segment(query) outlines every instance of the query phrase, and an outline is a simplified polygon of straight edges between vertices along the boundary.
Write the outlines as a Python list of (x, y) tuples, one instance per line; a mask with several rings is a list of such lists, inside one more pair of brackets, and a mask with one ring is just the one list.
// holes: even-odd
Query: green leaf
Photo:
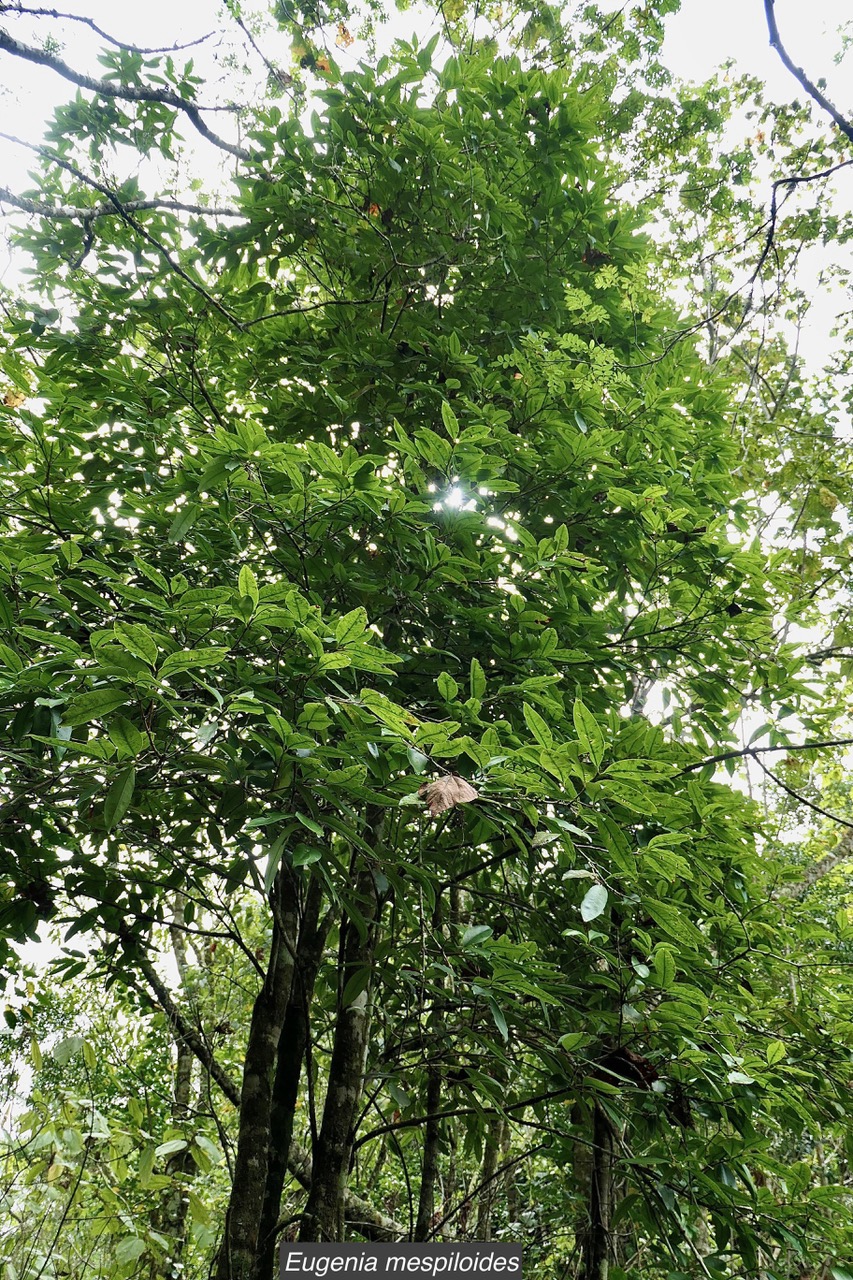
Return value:
[(160, 1160), (186, 1150), (188, 1145), (187, 1141), (183, 1139), (171, 1139), (157, 1146), (155, 1150), (155, 1157)]
[(172, 522), (168, 534), (169, 543), (174, 544), (184, 540), (200, 515), (201, 509), (198, 504), (188, 503), (180, 507)]
[(485, 694), (487, 686), (485, 672), (478, 658), (472, 657), (470, 665), (469, 688), (471, 698), (478, 699), (482, 699)]
[(437, 678), (436, 683), (441, 697), (446, 701), (451, 702), (456, 699), (459, 689), (458, 683), (447, 672), (442, 672)]
[(671, 987), (676, 978), (677, 970), (676, 963), (669, 947), (661, 946), (656, 949), (653, 959), (654, 974), (657, 985), (664, 990)]
[(608, 900), (608, 892), (602, 884), (595, 884), (588, 891), (582, 901), (580, 908), (581, 917), (585, 922), (589, 922), (600, 916), (606, 908)]
[(323, 827), (315, 820), (309, 816), (297, 810), (295, 815), (300, 824), (317, 836), (321, 838), (325, 838), (325, 833)]
[(589, 756), (596, 767), (600, 766), (605, 750), (605, 741), (603, 733), (594, 716), (580, 699), (576, 699), (573, 706), (573, 722), (582, 751)]
[(148, 1143), (143, 1149), (140, 1155), (138, 1169), (138, 1173), (140, 1184), (144, 1189), (148, 1186), (155, 1164), (155, 1148), (152, 1143)]
[(66, 725), (75, 726), (91, 722), (96, 719), (101, 719), (124, 704), (128, 699), (128, 693), (117, 689), (103, 687), (80, 695), (73, 699), (62, 713), (62, 720)]
[(137, 756), (148, 744), (148, 739), (133, 723), (123, 716), (115, 716), (109, 721), (108, 736), (122, 755)]
[(340, 645), (347, 645), (359, 639), (367, 629), (368, 620), (366, 610), (362, 607), (357, 607), (336, 621), (334, 632), (336, 643)]
[(292, 864), (294, 867), (309, 866), (321, 860), (323, 856), (323, 851), (318, 848), (309, 846), (305, 844), (300, 844), (294, 850), (292, 856)]
[(366, 990), (369, 984), (371, 976), (370, 966), (362, 965), (351, 975), (345, 986), (341, 999), (343, 1009), (349, 1008)]
[(704, 937), (688, 917), (684, 911), (674, 904), (669, 904), (653, 899), (643, 899), (645, 909), (650, 916), (670, 937), (694, 949), (704, 944)]
[(238, 588), (240, 596), (249, 598), (254, 606), (257, 606), (259, 601), (259, 590), (256, 576), (251, 568), (247, 565), (243, 565), (239, 571), (238, 582)]
[(728, 1072), (727, 1077), (728, 1081), (733, 1084), (746, 1085), (756, 1084), (755, 1079), (747, 1073), (736, 1070)]
[(456, 440), (459, 434), (459, 425), (456, 415), (448, 402), (443, 400), (441, 403), (441, 415), (444, 426), (452, 440)]
[(487, 1001), (496, 1027), (505, 1043), (508, 1042), (509, 1034), (506, 1019), (498, 1003), (492, 996), (488, 996)]
[(223, 647), (207, 647), (203, 648), (186, 650), (168, 655), (160, 667), (160, 675), (166, 677), (174, 673), (218, 665), (227, 657), (229, 650)]
[(549, 726), (542, 716), (528, 703), (524, 703), (522, 709), (525, 722), (538, 744), (545, 748), (553, 747), (553, 736)]
[(50, 1055), (59, 1066), (67, 1066), (72, 1059), (82, 1052), (84, 1040), (78, 1033), (64, 1038), (54, 1045)]
[(141, 659), (151, 666), (155, 666), (158, 658), (158, 650), (156, 642), (150, 632), (143, 624), (131, 624), (116, 622), (113, 629), (117, 640), (128, 652)]
[(589, 1036), (582, 1032), (575, 1032), (573, 1033), (568, 1033), (560, 1037), (558, 1042), (563, 1049), (569, 1053), (589, 1042)]
[(766, 1050), (766, 1060), (769, 1066), (775, 1065), (785, 1060), (788, 1052), (787, 1047), (784, 1042), (778, 1040), (770, 1043)]
[(104, 805), (104, 821), (108, 830), (114, 828), (124, 817), (130, 805), (133, 795), (136, 779), (136, 768), (131, 764), (119, 774), (112, 783), (107, 792)]
[(492, 927), (487, 925), (474, 925), (466, 928), (462, 936), (461, 943), (462, 948), (466, 949), (477, 946), (492, 936), (493, 932)]
[(0, 660), (6, 668), (16, 673), (22, 671), (25, 664), (16, 651), (4, 643), (0, 643)]
[(190, 1215), (192, 1222), (201, 1226), (210, 1226), (212, 1219), (210, 1211), (205, 1205), (196, 1192), (191, 1189), (187, 1191)]
[(266, 893), (270, 893), (277, 876), (287, 841), (286, 833), (275, 840), (267, 855), (267, 859), (264, 877), (264, 889)]
[(114, 1249), (115, 1258), (116, 1262), (123, 1266), (139, 1259), (146, 1251), (147, 1246), (144, 1240), (138, 1236), (128, 1235), (119, 1240)]
[(344, 669), (352, 665), (352, 655), (348, 652), (328, 652), (321, 655), (318, 661), (318, 666), (320, 671)]

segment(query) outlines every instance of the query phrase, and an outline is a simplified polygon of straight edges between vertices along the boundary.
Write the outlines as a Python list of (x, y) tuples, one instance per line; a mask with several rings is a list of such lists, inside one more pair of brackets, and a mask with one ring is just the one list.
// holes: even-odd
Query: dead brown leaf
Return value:
[(426, 804), (430, 814), (434, 817), (460, 804), (470, 803), (478, 798), (477, 790), (456, 774), (449, 774), (432, 782), (422, 784), (418, 791), (418, 795)]

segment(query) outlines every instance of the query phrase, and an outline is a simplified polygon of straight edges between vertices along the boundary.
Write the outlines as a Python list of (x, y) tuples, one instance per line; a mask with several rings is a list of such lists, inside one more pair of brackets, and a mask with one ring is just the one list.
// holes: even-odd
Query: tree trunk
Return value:
[[(335, 1241), (343, 1239), (344, 1197), (354, 1135), (356, 1111), (361, 1093), (370, 1026), (370, 989), (380, 907), (373, 871), (363, 865), (354, 887), (363, 929), (361, 933), (352, 918), (342, 921), (341, 976), (335, 1032), (321, 1127), (314, 1156), (311, 1188), (304, 1213), (300, 1237), (301, 1241)], [(361, 974), (366, 985), (353, 997), (347, 991), (347, 985)]]
[(329, 919), (320, 920), (323, 890), (315, 877), (309, 887), (300, 928), (293, 979), (280, 1041), (272, 1098), (269, 1154), (266, 1184), (259, 1236), (259, 1247), (254, 1280), (274, 1280), (276, 1264), (276, 1228), (279, 1220), (282, 1192), (287, 1174), (301, 1071), (310, 1032), (309, 1012), (312, 994), (329, 930)]
[(427, 1117), (424, 1134), (424, 1147), (417, 1217), (414, 1237), (414, 1241), (425, 1241), (429, 1239), (435, 1214), (435, 1192), (439, 1169), (439, 1154), (441, 1131), (441, 1121), (436, 1117), (441, 1105), (442, 1077), (439, 1066), (430, 1065), (427, 1070)]
[(486, 1133), (480, 1179), (480, 1188), (474, 1239), (479, 1242), (488, 1243), (492, 1237), (492, 1213), (495, 1203), (498, 1185), (497, 1175), (503, 1119), (499, 1115), (491, 1119)]
[(588, 1203), (588, 1217), (583, 1245), (583, 1280), (608, 1280), (611, 1258), (611, 1225), (613, 1201), (614, 1135), (612, 1126), (600, 1105), (595, 1104), (593, 1116), (593, 1140)]
[[(429, 1062), (427, 1069), (426, 1123), (424, 1133), (424, 1144), (417, 1216), (414, 1234), (414, 1241), (426, 1241), (430, 1236), (435, 1215), (435, 1195), (439, 1172), (439, 1155), (441, 1135), (441, 1121), (436, 1117), (441, 1105), (442, 1089), (442, 1075), (439, 1057)], [(444, 1023), (442, 1014), (434, 1009), (429, 1021), (427, 1032), (430, 1042), (438, 1047), (443, 1044)], [(436, 896), (432, 919), (433, 935), (440, 936), (442, 924), (442, 900), (440, 890)], [(436, 1002), (439, 998), (444, 986), (443, 978), (439, 971), (436, 981)]]
[[(168, 1258), (159, 1258), (152, 1264), (151, 1279), (177, 1274), (180, 1270), (186, 1239), (186, 1224), (188, 1207), (187, 1186), (195, 1168), (189, 1149), (185, 1148), (168, 1159), (165, 1171), (172, 1181), (164, 1202), (154, 1216), (152, 1226), (170, 1240)], [(177, 1029), (172, 1028), (176, 1054), (171, 1117), (173, 1128), (182, 1129), (190, 1116), (192, 1100), (192, 1080), (194, 1057), (191, 1047)], [(169, 928), (173, 954), (185, 996), (190, 984), (190, 967), (185, 936), (181, 928), (184, 895), (177, 892), (172, 905), (172, 917)]]
[(296, 883), (290, 870), (282, 864), (271, 897), (273, 926), (268, 967), (265, 979), (254, 1005), (247, 1044), (241, 1093), (237, 1149), (231, 1195), (225, 1219), (225, 1229), (216, 1264), (215, 1280), (252, 1280), (257, 1257), (262, 1212), (267, 1178), (271, 1123), (273, 1078), (283, 1024), (291, 991), (298, 920)]

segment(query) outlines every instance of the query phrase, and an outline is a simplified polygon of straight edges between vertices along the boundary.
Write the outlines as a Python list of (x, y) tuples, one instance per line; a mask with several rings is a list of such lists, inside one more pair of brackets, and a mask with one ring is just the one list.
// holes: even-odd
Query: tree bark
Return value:
[[(353, 919), (345, 917), (342, 923), (341, 979), (334, 1039), (321, 1127), (314, 1156), (311, 1188), (303, 1216), (300, 1240), (305, 1241), (337, 1241), (343, 1238), (345, 1192), (353, 1141), (357, 1105), (361, 1094), (370, 1023), (370, 990), (379, 916), (381, 907), (372, 870), (363, 865), (358, 875), (355, 890), (362, 926), (360, 931)], [(347, 992), (347, 983), (366, 970), (365, 985), (353, 999)]]
[(329, 930), (329, 919), (320, 920), (322, 890), (319, 879), (313, 878), (309, 887), (299, 932), (294, 973), (280, 1041), (272, 1096), (269, 1157), (259, 1236), (259, 1246), (254, 1280), (273, 1280), (276, 1264), (276, 1229), (279, 1219), (282, 1193), (287, 1173), (301, 1073), (310, 1031), (309, 1011), (312, 994)]
[[(435, 1194), (439, 1171), (439, 1156), (441, 1136), (441, 1122), (438, 1118), (442, 1095), (442, 1075), (439, 1057), (429, 1062), (427, 1069), (426, 1123), (424, 1133), (424, 1145), (418, 1206), (414, 1237), (414, 1241), (425, 1241), (430, 1238), (435, 1212)], [(440, 1047), (443, 1043), (444, 1018), (437, 1010), (433, 1010), (427, 1029), (430, 1042)], [(432, 919), (432, 928), (435, 935), (440, 935), (442, 926), (442, 900), (440, 890), (436, 896)], [(436, 999), (444, 988), (443, 978), (439, 971), (436, 980)]]
[(435, 1211), (435, 1191), (438, 1178), (441, 1122), (437, 1117), (441, 1105), (442, 1079), (440, 1068), (431, 1064), (427, 1070), (427, 1118), (424, 1133), (424, 1146), (418, 1208), (414, 1237), (414, 1241), (425, 1241), (430, 1238)]
[[(186, 1228), (188, 1207), (187, 1184), (192, 1177), (195, 1166), (188, 1147), (167, 1159), (166, 1172), (173, 1181), (164, 1201), (153, 1216), (152, 1227), (167, 1236), (170, 1242), (168, 1257), (153, 1260), (150, 1274), (152, 1280), (171, 1276), (180, 1270), (186, 1241)], [(176, 1054), (171, 1114), (172, 1126), (181, 1130), (191, 1114), (193, 1064), (195, 1059), (192, 1049), (177, 1029), (172, 1027)], [(185, 897), (177, 891), (172, 906), (172, 917), (169, 928), (172, 949), (184, 994), (188, 995), (190, 983), (190, 967), (185, 936), (180, 926)]]
[(278, 874), (271, 899), (273, 926), (269, 961), (266, 976), (253, 1008), (244, 1064), (237, 1146), (231, 1195), (226, 1215), (224, 1234), (217, 1258), (215, 1280), (252, 1280), (258, 1252), (260, 1226), (267, 1178), (271, 1123), (273, 1078), (281, 1034), (291, 990), (296, 944), (298, 909), (296, 883), (290, 870), (283, 865)]
[(592, 1152), (588, 1199), (588, 1217), (583, 1243), (583, 1265), (582, 1280), (608, 1280), (611, 1260), (611, 1224), (613, 1203), (614, 1135), (612, 1126), (600, 1105), (595, 1104), (593, 1116), (592, 1143)]
[(475, 1241), (487, 1243), (492, 1239), (492, 1214), (498, 1188), (497, 1172), (499, 1159), (503, 1117), (494, 1115), (487, 1126), (480, 1178), (481, 1189), (478, 1200), (475, 1236)]

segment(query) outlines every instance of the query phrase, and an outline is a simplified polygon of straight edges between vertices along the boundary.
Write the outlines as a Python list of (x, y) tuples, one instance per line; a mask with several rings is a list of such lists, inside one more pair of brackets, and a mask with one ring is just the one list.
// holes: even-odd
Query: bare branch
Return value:
[[(68, 205), (51, 205), (31, 200), (15, 194), (5, 187), (0, 187), (0, 203), (11, 204), (24, 212), (43, 217), (88, 222), (107, 216), (118, 216), (118, 211), (112, 203), (95, 206), (90, 208)], [(126, 214), (155, 209), (202, 215), (237, 218), (242, 216), (238, 210), (228, 207), (195, 205), (172, 200), (156, 199), (142, 199), (122, 202), (122, 209)]]
[(780, 896), (798, 899), (805, 897), (817, 882), (844, 863), (853, 859), (853, 827), (848, 827), (842, 835), (834, 849), (817, 861), (806, 867), (801, 880), (794, 884), (784, 885), (780, 890)]
[(834, 106), (801, 68), (794, 63), (781, 41), (775, 14), (775, 0), (764, 0), (764, 6), (771, 47), (775, 49), (783, 64), (816, 103), (826, 112), (849, 141), (853, 142), (853, 123), (849, 122)]
[(242, 18), (237, 8), (227, 0), (225, 6), (228, 13), (239, 27), (254, 51), (263, 63), (271, 79), (284, 89), (288, 89), (293, 84), (293, 77), (277, 68), (265, 55)]
[(104, 97), (134, 102), (154, 102), (166, 105), (184, 114), (199, 133), (214, 146), (242, 160), (251, 161), (253, 157), (250, 152), (239, 146), (228, 142), (212, 131), (203, 120), (200, 107), (170, 90), (114, 84), (110, 81), (89, 76), (76, 71), (61, 59), (46, 51), (25, 44), (17, 40), (4, 30), (0, 28), (0, 50), (22, 59), (47, 68), (81, 88)]
[(32, 17), (50, 17), (59, 21), (74, 21), (85, 25), (110, 44), (125, 51), (144, 55), (162, 53), (172, 53), (198, 46), (211, 38), (214, 32), (210, 32), (193, 40), (168, 46), (146, 48), (124, 42), (112, 36), (96, 24), (91, 18), (81, 15), (44, 8), (27, 8), (19, 3), (0, 3), (0, 13)]
[(827, 810), (815, 802), (809, 799), (788, 784), (766, 766), (760, 758), (756, 757), (756, 762), (764, 774), (789, 796), (812, 811), (848, 829), (853, 830), (853, 822)]
[[(231, 1103), (239, 1109), (240, 1103), (240, 1089), (218, 1062), (204, 1039), (184, 1017), (166, 985), (147, 956), (137, 952), (134, 958), (135, 967), (142, 973), (152, 993), (173, 1029), (189, 1047)], [(123, 941), (137, 944), (130, 931), (125, 928), (119, 931)]]
[(768, 753), (807, 751), (833, 747), (853, 745), (853, 738), (841, 738), (843, 739), (822, 740), (800, 744), (790, 744), (762, 747), (747, 747), (739, 749), (735, 749), (712, 756), (684, 767), (677, 776), (681, 776), (699, 770), (705, 766), (748, 757), (755, 758)]

